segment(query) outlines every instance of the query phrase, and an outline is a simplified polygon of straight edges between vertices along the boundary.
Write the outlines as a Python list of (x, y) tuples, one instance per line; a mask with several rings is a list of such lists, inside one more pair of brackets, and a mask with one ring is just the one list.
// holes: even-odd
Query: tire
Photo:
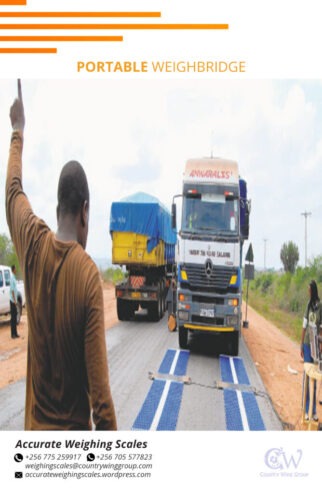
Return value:
[(162, 318), (167, 310), (166, 301), (166, 284), (165, 280), (162, 280), (161, 285), (161, 294), (160, 292), (162, 305), (161, 310), (161, 318)]
[(125, 319), (125, 312), (124, 301), (118, 298), (117, 299), (117, 312), (118, 318), (120, 321), (124, 321)]
[(148, 314), (149, 320), (156, 322), (160, 321), (161, 301), (159, 297), (158, 301), (152, 302), (150, 304), (148, 308)]
[(163, 295), (161, 291), (160, 291), (159, 295), (158, 306), (159, 320), (163, 318), (164, 313), (163, 306)]
[(164, 305), (163, 301), (163, 297), (162, 282), (159, 282), (158, 287), (158, 297), (157, 301), (153, 302), (151, 302), (149, 307), (148, 310), (148, 316), (151, 321), (157, 322), (162, 318), (164, 314), (163, 305)]
[(16, 304), (17, 312), (17, 325), (19, 325), (21, 320), (22, 310), (22, 304), (21, 299), (18, 299), (17, 306)]
[(134, 315), (134, 306), (132, 306), (131, 302), (126, 300), (123, 300), (119, 298), (117, 298), (117, 311), (118, 319), (121, 321), (129, 321)]
[(186, 329), (182, 326), (179, 326), (179, 344), (180, 348), (185, 349), (189, 348), (188, 347), (188, 329)]

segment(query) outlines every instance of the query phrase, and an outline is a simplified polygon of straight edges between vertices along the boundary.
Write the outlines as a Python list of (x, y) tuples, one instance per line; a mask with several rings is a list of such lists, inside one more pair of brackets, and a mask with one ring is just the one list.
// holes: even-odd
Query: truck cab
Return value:
[(237, 162), (216, 158), (190, 159), (186, 165), (183, 182), (182, 199), (182, 215), (178, 246), (177, 293), (177, 323), (179, 330), (179, 345), (185, 349), (188, 344), (188, 334), (192, 331), (211, 332), (224, 335), (229, 346), (228, 352), (234, 355), (238, 354), (241, 322), (242, 250), (244, 240), (248, 237), (248, 204), (245, 196), (245, 182), (240, 180)]

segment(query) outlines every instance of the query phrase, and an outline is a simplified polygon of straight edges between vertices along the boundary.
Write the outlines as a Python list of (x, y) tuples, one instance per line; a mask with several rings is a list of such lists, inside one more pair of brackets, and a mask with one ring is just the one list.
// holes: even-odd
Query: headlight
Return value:
[(234, 298), (236, 299), (229, 299), (228, 301), (228, 305), (231, 306), (238, 306), (239, 302), (238, 298)]
[(238, 322), (238, 317), (236, 316), (227, 316), (226, 321), (227, 325), (230, 326), (236, 326)]
[(178, 310), (190, 310), (191, 308), (192, 307), (188, 304), (182, 303), (178, 303)]

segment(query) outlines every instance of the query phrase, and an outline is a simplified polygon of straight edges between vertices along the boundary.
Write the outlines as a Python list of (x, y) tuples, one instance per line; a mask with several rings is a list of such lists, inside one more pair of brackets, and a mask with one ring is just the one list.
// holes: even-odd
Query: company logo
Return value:
[(216, 179), (223, 179), (227, 180), (231, 179), (232, 175), (233, 175), (232, 171), (228, 170), (208, 169), (194, 169), (190, 171), (189, 177), (192, 178)]
[(290, 452), (285, 450), (281, 447), (279, 448), (272, 448), (267, 451), (264, 456), (264, 462), (267, 467), (265, 471), (260, 471), (260, 476), (265, 478), (270, 477), (309, 477), (309, 472), (301, 470), (300, 467), (302, 461), (303, 455), (302, 449), (297, 449)]
[(213, 270), (213, 264), (211, 260), (212, 259), (207, 259), (205, 265), (205, 272), (207, 277), (210, 278)]
[(293, 454), (289, 454), (284, 452), (283, 448), (272, 448), (267, 451), (264, 459), (266, 466), (275, 471), (280, 470), (280, 471), (284, 470), (297, 469), (301, 461), (303, 453), (301, 449), (297, 449)]

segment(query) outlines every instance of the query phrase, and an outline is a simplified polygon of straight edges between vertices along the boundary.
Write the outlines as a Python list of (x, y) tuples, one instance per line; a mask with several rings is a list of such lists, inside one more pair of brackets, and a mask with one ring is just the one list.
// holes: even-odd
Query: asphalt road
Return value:
[[(143, 314), (136, 316), (135, 321), (120, 323), (107, 331), (107, 340), (111, 386), (117, 417), (119, 430), (131, 430), (153, 382), (151, 373), (156, 376), (161, 363), (168, 349), (179, 349), (177, 332), (168, 332), (166, 317), (157, 323), (148, 322)], [(190, 339), (189, 356), (186, 374), (189, 378), (189, 383), (184, 383), (175, 430), (227, 430), (224, 400), (224, 392), (220, 386), (221, 379), (219, 355), (225, 353), (224, 341), (216, 337), (199, 334)], [(23, 380), (0, 390), (0, 430), (23, 430), (25, 391), (25, 382)], [(282, 430), (282, 426), (274, 411), (259, 375), (242, 338), (241, 340), (239, 356), (242, 360), (252, 388), (255, 389), (256, 400), (266, 430)]]

